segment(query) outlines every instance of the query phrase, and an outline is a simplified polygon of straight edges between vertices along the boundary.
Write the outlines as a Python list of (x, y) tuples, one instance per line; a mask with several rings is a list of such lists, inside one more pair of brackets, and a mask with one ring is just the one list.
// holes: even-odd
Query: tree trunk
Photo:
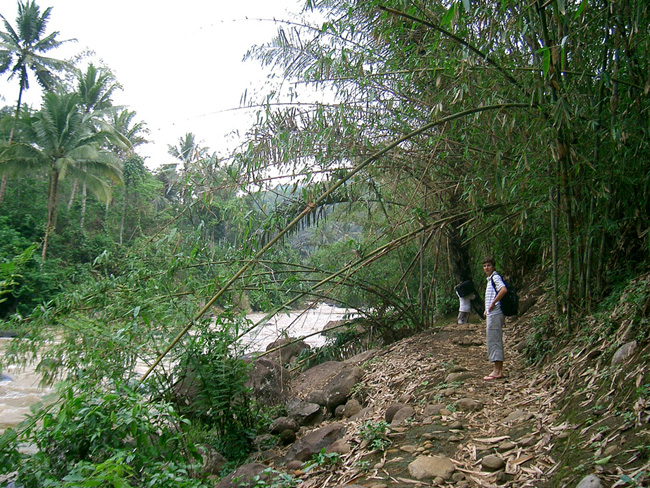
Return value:
[(58, 172), (55, 170), (51, 170), (50, 175), (50, 180), (48, 198), (48, 211), (47, 222), (43, 244), (41, 257), (43, 262), (45, 262), (48, 249), (50, 235), (54, 232), (56, 226), (57, 214), (58, 184)]
[(1, 206), (6, 192), (7, 184), (7, 177), (4, 173), (0, 182), (0, 206)]
[(552, 243), (552, 266), (553, 274), (554, 308), (556, 316), (559, 317), (560, 313), (559, 282), (559, 270), (558, 261), (559, 257), (558, 252), (558, 244), (559, 240), (558, 235), (558, 216), (559, 212), (557, 200), (557, 191), (555, 186), (552, 186), (549, 191), (549, 197), (551, 204), (551, 221)]
[(119, 238), (119, 245), (122, 246), (123, 242), (123, 235), (125, 223), (125, 219), (127, 207), (128, 195), (128, 191), (126, 187), (125, 186), (124, 197), (121, 219), (120, 223)]
[(82, 229), (84, 228), (85, 218), (86, 209), (87, 197), (87, 189), (85, 181), (82, 185), (81, 205), (81, 209), (80, 228)]
[(70, 212), (74, 199), (76, 192), (76, 190), (78, 185), (78, 181), (79, 180), (75, 179), (73, 185), (67, 207), (67, 211)]
[[(14, 134), (15, 129), (20, 111), (21, 102), (22, 102), (23, 87), (21, 82), (19, 94), (15, 112), (15, 117), (14, 122), (9, 135), (8, 143), (11, 144)], [(2, 204), (6, 193), (7, 183), (7, 175), (3, 173), (0, 185), (0, 207)]]

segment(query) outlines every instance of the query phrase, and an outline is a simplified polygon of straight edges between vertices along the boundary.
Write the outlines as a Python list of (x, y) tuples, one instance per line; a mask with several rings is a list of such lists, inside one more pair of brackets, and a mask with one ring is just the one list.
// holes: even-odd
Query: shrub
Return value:
[[(27, 488), (46, 487), (126, 486), (189, 487), (202, 486), (194, 474), (193, 464), (200, 460), (198, 453), (184, 442), (183, 435), (184, 427), (190, 422), (178, 415), (171, 404), (146, 397), (126, 385), (117, 385), (105, 391), (99, 391), (92, 385), (77, 384), (75, 388), (69, 387), (63, 392), (60, 403), (53, 408), (46, 408), (24, 422), (25, 430), (18, 436), (11, 432), (14, 442), (3, 450), (5, 455), (0, 460), (0, 474), (16, 469), (16, 441), (35, 445), (38, 453), (31, 455), (21, 454), (22, 460), (17, 471), (17, 483)], [(11, 441), (11, 436), (4, 439)]]

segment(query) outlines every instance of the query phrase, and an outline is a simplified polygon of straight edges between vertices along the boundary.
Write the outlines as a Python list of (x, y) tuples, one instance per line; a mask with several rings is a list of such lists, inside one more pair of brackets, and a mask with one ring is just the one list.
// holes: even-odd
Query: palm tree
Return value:
[[(19, 83), (19, 89), (15, 112), (15, 119), (19, 117), (23, 94), (25, 90), (29, 89), (29, 71), (33, 72), (39, 84), (46, 90), (50, 90), (55, 84), (57, 80), (54, 73), (72, 67), (68, 62), (44, 56), (44, 54), (58, 47), (66, 41), (59, 41), (57, 31), (45, 36), (46, 27), (53, 7), (48, 8), (41, 14), (40, 8), (33, 0), (25, 2), (19, 0), (15, 30), (4, 16), (0, 14), (6, 32), (0, 31), (0, 75), (9, 72), (9, 80), (17, 76)], [(0, 187), (0, 205), (6, 190), (6, 175), (3, 175)], [(9, 143), (13, 138), (13, 129), (9, 137)]]
[(44, 95), (42, 109), (32, 116), (20, 120), (18, 141), (8, 147), (5, 164), (13, 171), (47, 170), (49, 174), (48, 201), (48, 214), (41, 259), (46, 260), (49, 239), (56, 227), (59, 190), (59, 182), (69, 175), (85, 183), (88, 189), (101, 201), (110, 202), (112, 195), (111, 182), (121, 182), (121, 165), (116, 155), (105, 148), (108, 143), (121, 144), (121, 140), (108, 130), (96, 128), (88, 115), (82, 112), (77, 94), (51, 92)]
[(116, 81), (114, 76), (111, 71), (105, 68), (97, 68), (91, 62), (88, 66), (85, 72), (77, 71), (77, 92), (80, 98), (80, 103), (83, 108), (85, 113), (93, 113), (96, 115), (103, 115), (107, 110), (113, 106), (112, 101), (112, 96), (116, 90), (121, 89), (121, 85)]
[[(110, 70), (102, 68), (97, 68), (91, 63), (87, 68), (85, 72), (78, 71), (76, 75), (77, 79), (77, 94), (79, 98), (79, 102), (84, 114), (91, 117), (94, 124), (100, 126), (104, 124), (103, 118), (109, 115), (113, 111), (112, 98), (113, 93), (121, 87), (114, 77)], [(84, 228), (87, 191), (86, 184), (82, 181), (81, 200), (81, 210), (80, 227)], [(68, 203), (68, 210), (71, 208), (75, 195), (79, 180), (75, 179)]]
[(190, 132), (183, 137), (179, 138), (177, 146), (168, 145), (168, 153), (180, 161), (183, 165), (180, 175), (180, 182), (178, 175), (174, 175), (180, 191), (179, 195), (182, 200), (189, 201), (192, 195), (192, 185), (190, 179), (195, 168), (202, 159), (207, 156), (207, 149), (200, 146), (196, 139), (194, 134)]
[(144, 179), (146, 172), (144, 161), (132, 151), (136, 147), (149, 142), (145, 137), (149, 132), (144, 122), (133, 122), (136, 112), (125, 109), (120, 111), (113, 111), (109, 122), (116, 132), (122, 135), (129, 143), (128, 150), (124, 151), (121, 150), (117, 151), (118, 156), (123, 165), (124, 177), (124, 197), (123, 202), (119, 236), (119, 244), (122, 246), (127, 207), (131, 196), (131, 189), (140, 181)]

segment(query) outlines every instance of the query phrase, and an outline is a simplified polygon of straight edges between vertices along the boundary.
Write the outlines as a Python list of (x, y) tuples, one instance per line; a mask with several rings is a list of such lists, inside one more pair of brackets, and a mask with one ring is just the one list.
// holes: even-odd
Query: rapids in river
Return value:
[[(328, 324), (332, 325), (350, 317), (353, 311), (324, 304), (318, 304), (308, 309), (278, 314), (270, 318), (266, 322), (242, 337), (241, 342), (249, 352), (263, 352), (269, 344), (282, 337), (305, 337), (304, 341), (312, 348), (322, 346), (327, 338), (320, 333)], [(30, 413), (30, 407), (40, 401), (49, 394), (54, 392), (54, 388), (43, 388), (39, 385), (40, 378), (33, 365), (22, 368), (10, 364), (2, 373), (0, 380), (0, 435), (8, 428), (14, 427)], [(266, 314), (260, 313), (251, 313), (247, 317), (255, 323), (263, 319)], [(11, 338), (0, 338), (0, 354), (3, 353), (5, 345)], [(143, 364), (135, 370), (147, 370)]]

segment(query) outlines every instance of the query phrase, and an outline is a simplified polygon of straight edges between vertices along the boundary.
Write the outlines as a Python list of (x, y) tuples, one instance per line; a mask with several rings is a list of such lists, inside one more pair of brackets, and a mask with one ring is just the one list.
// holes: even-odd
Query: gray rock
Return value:
[(597, 475), (591, 474), (582, 479), (576, 487), (577, 488), (603, 488), (603, 484)]
[(301, 401), (288, 409), (288, 416), (296, 421), (299, 426), (306, 426), (313, 425), (320, 422), (325, 418), (320, 405)]
[(347, 364), (352, 364), (360, 366), (367, 361), (373, 358), (377, 354), (378, 350), (376, 349), (372, 349), (365, 351), (343, 361)]
[(267, 405), (274, 405), (282, 403), (286, 398), (289, 391), (289, 375), (285, 369), (277, 362), (263, 356), (255, 361), (249, 373), (249, 378), (245, 385), (251, 389), (254, 397), (261, 403)]
[(325, 400), (325, 404), (329, 411), (333, 412), (337, 406), (345, 403), (350, 396), (354, 387), (363, 376), (363, 370), (358, 367), (347, 367), (347, 368), (331, 378), (323, 389)]
[(638, 345), (636, 340), (634, 340), (625, 344), (618, 349), (612, 358), (611, 365), (615, 365), (620, 364), (624, 362), (632, 355), (633, 355), (636, 350)]
[[(322, 390), (329, 380), (349, 366), (342, 362), (336, 361), (327, 361), (311, 368), (294, 378), (292, 385), (293, 391), (298, 393), (317, 390)], [(311, 402), (315, 404), (320, 402)], [(322, 404), (324, 406), (324, 400)]]
[(342, 419), (344, 417), (345, 405), (341, 405), (337, 406), (334, 412), (334, 417), (338, 419)]
[(523, 447), (528, 447), (532, 446), (536, 444), (537, 440), (534, 436), (530, 435), (520, 439), (518, 442), (519, 445)]
[(412, 417), (415, 413), (413, 407), (407, 405), (396, 412), (392, 419), (390, 425), (394, 427), (394, 426), (398, 426), (404, 423), (408, 419)]
[(430, 478), (435, 478), (439, 477), (445, 480), (449, 480), (455, 471), (455, 467), (453, 463), (449, 458), (442, 456), (420, 456), (408, 465), (408, 470), (411, 476), (418, 480)]
[(325, 399), (324, 394), (322, 390), (314, 390), (310, 392), (309, 392), (305, 398), (305, 402), (316, 404), (321, 406), (325, 406)]
[(517, 446), (514, 442), (510, 441), (503, 441), (497, 446), (497, 450), (500, 452), (504, 452), (509, 451), (517, 447)]
[(356, 421), (365, 418), (368, 414), (372, 413), (373, 409), (370, 407), (366, 407), (362, 409), (362, 410), (355, 414), (350, 417), (351, 422), (352, 421)]
[(295, 471), (301, 468), (303, 463), (301, 461), (295, 460), (286, 464), (286, 468), (290, 470)]
[(223, 468), (228, 462), (226, 458), (217, 451), (212, 448), (208, 446), (199, 446), (197, 450), (198, 450), (202, 457), (203, 461), (203, 472), (207, 474), (218, 475)]
[(285, 456), (286, 463), (296, 460), (304, 462), (310, 459), (313, 455), (319, 453), (324, 448), (326, 449), (337, 440), (343, 437), (346, 430), (345, 426), (339, 423), (333, 423), (324, 427), (317, 429), (306, 434), (290, 447)]
[(344, 439), (338, 439), (329, 446), (326, 450), (327, 453), (337, 453), (341, 455), (348, 454), (351, 450), (349, 443)]
[(392, 404), (386, 409), (385, 416), (385, 420), (387, 423), (391, 423), (393, 419), (393, 418), (398, 411), (406, 406), (405, 404), (401, 403), (394, 403), (396, 404)]
[(456, 403), (458, 410), (465, 412), (470, 412), (477, 411), (483, 408), (483, 404), (473, 399), (467, 398), (461, 398)]
[(441, 410), (445, 408), (446, 406), (442, 404), (428, 404), (424, 409), (423, 414), (425, 417), (429, 417), (437, 415), (439, 415)]
[(494, 455), (488, 455), (482, 459), (481, 464), (483, 468), (487, 471), (496, 471), (505, 468), (505, 461), (501, 457)]
[(445, 380), (446, 383), (461, 382), (465, 380), (473, 377), (473, 374), (469, 372), (453, 372), (449, 374), (448, 374)]
[(362, 407), (358, 400), (354, 399), (350, 399), (345, 405), (343, 415), (345, 417), (351, 417), (355, 415), (361, 411)]
[(522, 410), (516, 410), (508, 415), (502, 422), (505, 423), (510, 423), (521, 420), (527, 420), (534, 416), (533, 415), (529, 413)]
[(299, 356), (304, 350), (309, 349), (309, 346), (302, 340), (295, 342), (297, 338), (282, 338), (273, 342), (267, 346), (266, 351), (274, 351), (268, 354), (269, 359), (276, 361), (282, 365), (285, 365), (292, 362), (292, 360)]
[(252, 463), (243, 465), (227, 476), (218, 483), (214, 488), (250, 488), (255, 484), (254, 477), (259, 476), (263, 481), (269, 478), (262, 472), (268, 468), (264, 465), (257, 463)]
[(292, 430), (296, 433), (299, 429), (299, 426), (295, 419), (288, 417), (279, 417), (272, 422), (268, 432), (275, 435), (279, 434), (285, 430)]

